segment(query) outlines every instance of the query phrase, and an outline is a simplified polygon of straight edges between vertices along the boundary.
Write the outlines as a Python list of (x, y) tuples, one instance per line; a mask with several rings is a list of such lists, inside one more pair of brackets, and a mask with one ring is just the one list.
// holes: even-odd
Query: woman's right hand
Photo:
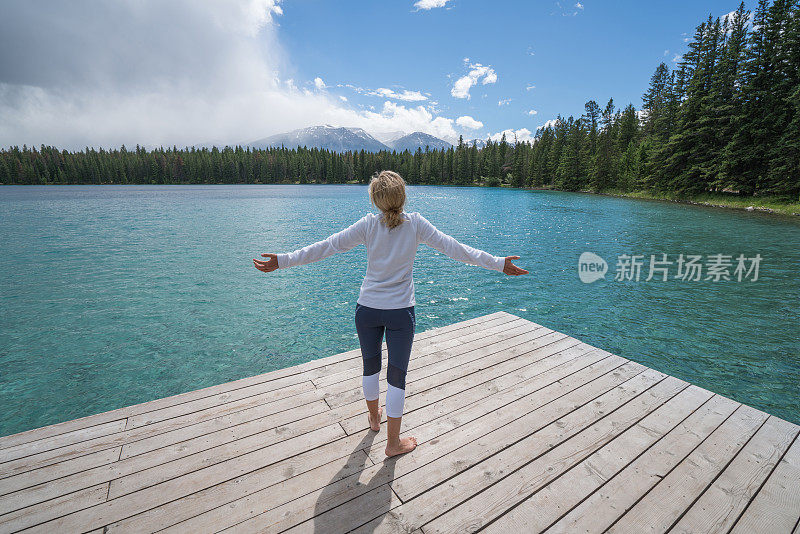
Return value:
[(265, 261), (254, 259), (253, 260), (255, 267), (259, 270), (266, 273), (278, 269), (277, 254), (271, 253), (265, 253), (260, 255), (269, 259)]
[(513, 276), (528, 274), (528, 271), (514, 265), (510, 260), (519, 259), (521, 258), (518, 256), (509, 256), (505, 258), (505, 263), (504, 267), (503, 272), (508, 275)]

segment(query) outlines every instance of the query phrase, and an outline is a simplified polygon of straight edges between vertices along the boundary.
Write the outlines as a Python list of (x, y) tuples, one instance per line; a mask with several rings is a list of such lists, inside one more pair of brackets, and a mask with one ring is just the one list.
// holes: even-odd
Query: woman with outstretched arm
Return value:
[(424, 243), (455, 260), (512, 275), (520, 275), (529, 273), (511, 263), (520, 256), (498, 257), (463, 244), (440, 231), (418, 212), (406, 213), (403, 209), (406, 201), (405, 182), (399, 174), (391, 171), (383, 171), (373, 176), (368, 187), (370, 201), (382, 212), (367, 214), (349, 227), (323, 240), (293, 252), (281, 254), (267, 253), (261, 254), (266, 260), (253, 260), (256, 268), (263, 272), (306, 264), (323, 259), (335, 253), (345, 252), (362, 243), (367, 248), (368, 264), (355, 309), (355, 322), (363, 359), (363, 391), (369, 413), (368, 419), (372, 430), (379, 432), (382, 413), (379, 403), (382, 340), (385, 334), (388, 353), (386, 407), (388, 437), (385, 452), (388, 457), (409, 452), (418, 445), (415, 437), (399, 437), (404, 404), (406, 375), (415, 329), (415, 302), (412, 270), (418, 244)]

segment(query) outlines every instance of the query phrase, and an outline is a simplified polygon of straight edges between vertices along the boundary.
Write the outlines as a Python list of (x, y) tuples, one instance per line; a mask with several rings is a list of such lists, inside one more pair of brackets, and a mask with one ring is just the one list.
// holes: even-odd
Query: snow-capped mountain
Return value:
[(408, 150), (414, 153), (419, 147), (424, 151), (426, 146), (432, 150), (445, 148), (444, 149), (450, 148), (452, 145), (448, 142), (423, 132), (415, 132), (404, 136), (390, 143), (391, 148), (398, 152)]
[(391, 143), (402, 137), (406, 135), (406, 132), (400, 131), (370, 131), (371, 135), (380, 141), (388, 146), (391, 146)]
[(334, 127), (329, 125), (314, 126), (272, 136), (243, 144), (255, 148), (263, 148), (284, 146), (288, 148), (304, 147), (325, 149), (337, 152), (356, 151), (364, 150), (370, 152), (375, 152), (383, 150), (390, 150), (388, 146), (380, 142), (361, 128)]
[(484, 149), (486, 145), (486, 141), (481, 139), (472, 139), (474, 140), (465, 141), (465, 145), (471, 147), (474, 143), (478, 149)]

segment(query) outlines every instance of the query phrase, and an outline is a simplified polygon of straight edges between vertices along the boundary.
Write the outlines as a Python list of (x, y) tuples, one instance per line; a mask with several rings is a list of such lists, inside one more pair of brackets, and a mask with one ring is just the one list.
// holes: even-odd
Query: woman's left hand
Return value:
[(269, 253), (260, 254), (261, 256), (269, 259), (266, 261), (253, 259), (254, 264), (257, 269), (263, 272), (270, 272), (278, 269), (277, 254)]
[(505, 258), (504, 270), (502, 271), (509, 276), (516, 276), (521, 275), (528, 274), (528, 271), (517, 266), (513, 264), (511, 260), (517, 259), (521, 258), (518, 256), (509, 256)]

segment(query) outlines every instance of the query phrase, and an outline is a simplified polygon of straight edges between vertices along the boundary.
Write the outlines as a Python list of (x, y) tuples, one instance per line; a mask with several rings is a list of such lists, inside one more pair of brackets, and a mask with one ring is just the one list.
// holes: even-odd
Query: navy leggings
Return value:
[(381, 369), (381, 346), (385, 332), (388, 355), (387, 382), (396, 388), (405, 390), (405, 381), (415, 329), (415, 317), (414, 306), (397, 309), (378, 309), (356, 304), (355, 323), (359, 339), (363, 361), (363, 376), (376, 375)]

